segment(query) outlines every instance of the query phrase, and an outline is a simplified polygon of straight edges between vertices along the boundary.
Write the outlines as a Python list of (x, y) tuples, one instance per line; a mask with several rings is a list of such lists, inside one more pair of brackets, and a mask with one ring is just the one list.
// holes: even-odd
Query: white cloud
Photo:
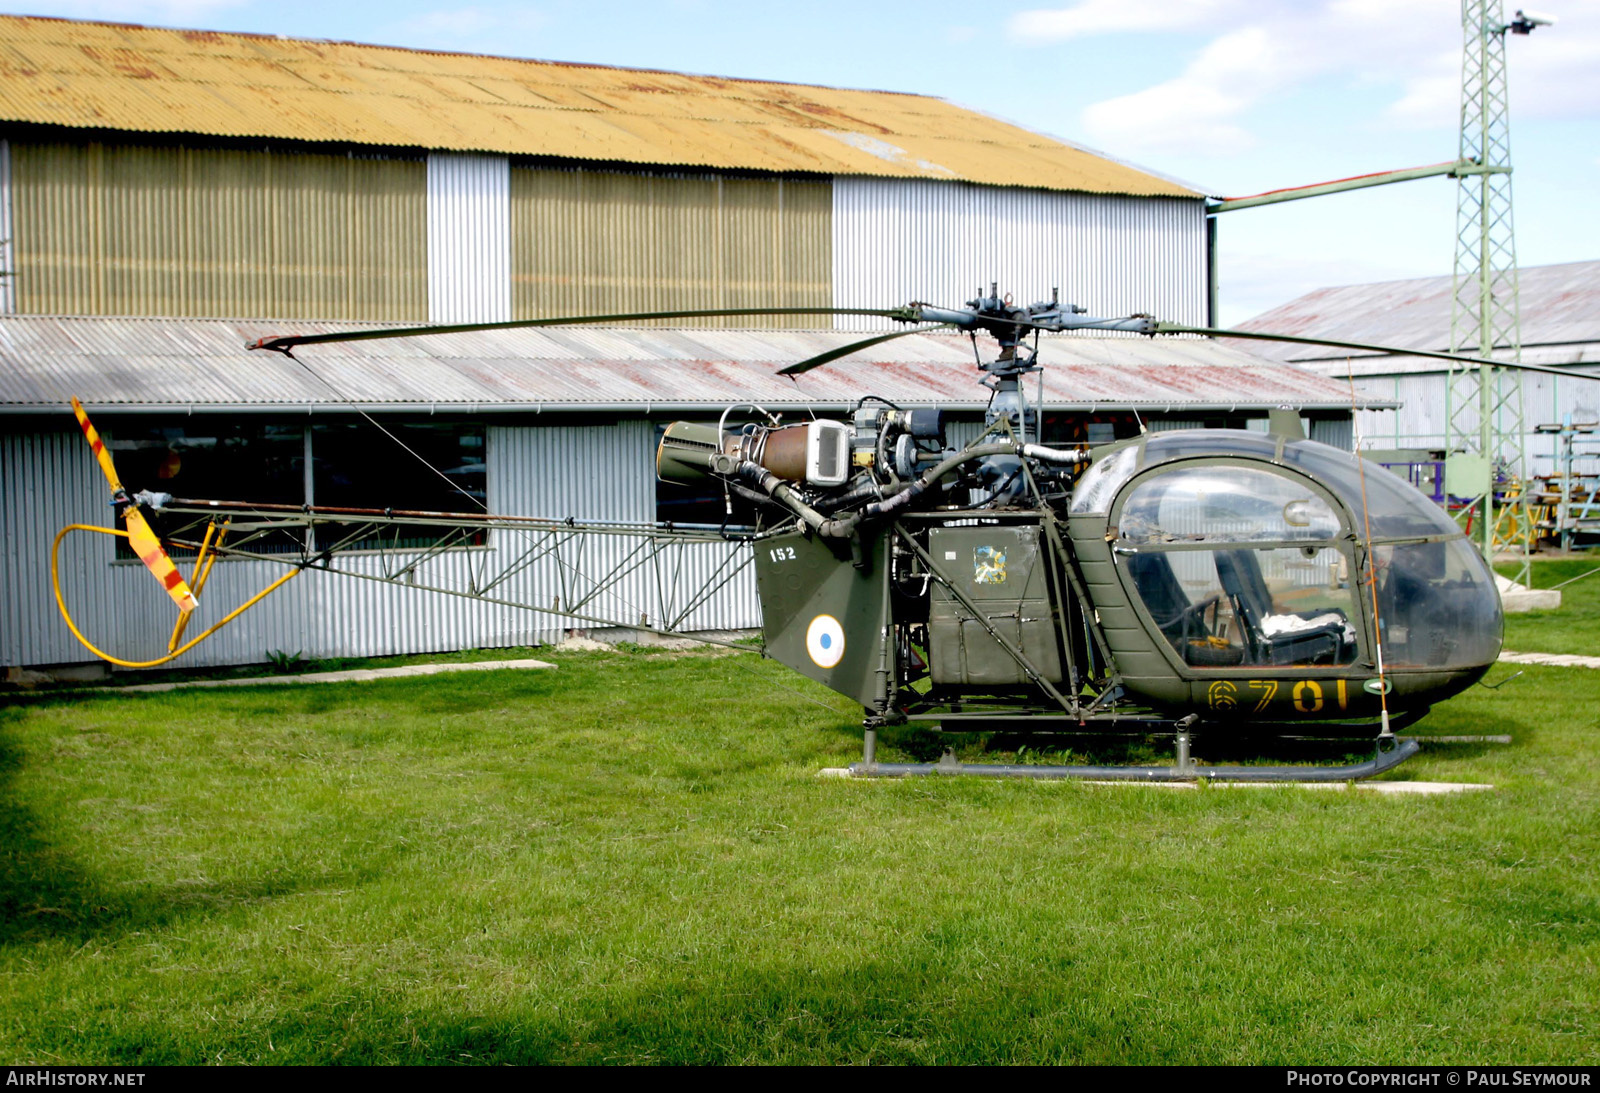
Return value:
[[(1506, 35), (1506, 51), (1510, 105), (1514, 119), (1600, 117), (1600, 0), (1568, 0), (1569, 8), (1555, 27), (1539, 28), (1529, 36)], [(1386, 118), (1409, 127), (1453, 127), (1459, 118), (1461, 51), (1458, 39), (1452, 45), (1418, 61), (1416, 74), (1404, 81), (1402, 93), (1387, 109)]]
[[(1225, 26), (1176, 77), (1137, 92), (1093, 104), (1083, 111), (1083, 125), (1092, 140), (1132, 154), (1234, 154), (1252, 145), (1252, 112), (1314, 80), (1335, 79), (1360, 87), (1394, 87), (1394, 98), (1378, 120), (1405, 128), (1454, 128), (1458, 116), (1461, 44), (1460, 15), (1456, 0), (1322, 0), (1313, 4), (1276, 0), (1196, 0), (1170, 9), (1141, 0), (1129, 7), (1133, 17), (1118, 24), (1112, 16), (1121, 9), (1101, 0), (1087, 0), (1068, 9), (1025, 13), (1029, 21), (1013, 20), (1013, 31), (1024, 24), (1057, 39), (1126, 30), (1163, 31), (1200, 25), (1195, 12), (1205, 8), (1204, 26)], [(1508, 36), (1511, 98), (1515, 117), (1600, 117), (1600, 0), (1568, 0), (1559, 25), (1528, 37)]]
[(1025, 44), (1039, 44), (1104, 33), (1131, 32), (1165, 32), (1185, 30), (1211, 25), (1242, 4), (1242, 0), (1083, 0), (1071, 7), (1056, 9), (1034, 9), (1015, 14), (1007, 20), (1006, 31), (1012, 39)]
[(1159, 151), (1171, 154), (1234, 154), (1248, 149), (1255, 141), (1245, 129), (1229, 119), (1241, 111), (1249, 99), (1215, 83), (1188, 74), (1132, 94), (1090, 105), (1083, 112), (1083, 124), (1094, 140), (1110, 147), (1136, 152)]
[(1542, 28), (1526, 38), (1512, 37), (1507, 46), (1511, 110), (1517, 116), (1561, 118), (1600, 118), (1600, 0), (1592, 0), (1572, 12), (1572, 17), (1551, 28)]
[(1461, 90), (1460, 81), (1460, 57), (1457, 52), (1437, 57), (1429, 67), (1435, 71), (1421, 73), (1407, 80), (1401, 96), (1389, 105), (1385, 113), (1389, 119), (1406, 127), (1422, 129), (1447, 127), (1455, 123), (1459, 116)]

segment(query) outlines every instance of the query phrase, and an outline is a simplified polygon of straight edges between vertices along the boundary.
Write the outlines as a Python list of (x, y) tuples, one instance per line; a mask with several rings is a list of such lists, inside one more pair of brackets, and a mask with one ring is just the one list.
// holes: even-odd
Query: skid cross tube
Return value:
[(1235, 783), (1334, 783), (1360, 780), (1387, 772), (1418, 753), (1420, 746), (1415, 739), (1406, 739), (1387, 751), (1380, 750), (1373, 758), (1362, 763), (1325, 767), (1254, 766), (1196, 766), (1191, 763), (1172, 766), (1068, 766), (977, 764), (960, 763), (948, 758), (936, 763), (904, 764), (882, 763), (854, 764), (848, 769), (853, 777), (905, 777), (945, 775), (1052, 780), (1079, 780), (1158, 783), (1230, 782)]

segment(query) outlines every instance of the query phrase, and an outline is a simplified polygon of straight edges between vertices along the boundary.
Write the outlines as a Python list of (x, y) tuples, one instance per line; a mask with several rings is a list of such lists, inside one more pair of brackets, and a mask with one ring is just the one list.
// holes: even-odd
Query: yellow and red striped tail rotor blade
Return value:
[(181, 611), (188, 612), (197, 608), (197, 599), (167, 554), (137, 506), (129, 505), (124, 514), (131, 547), (150, 571), (161, 583)]
[[(130, 546), (171, 597), (183, 613), (191, 612), (198, 606), (196, 597), (173, 563), (136, 504), (130, 504), (124, 507), (123, 516), (129, 536)], [(114, 494), (120, 494), (123, 489), (109, 451), (77, 398), (73, 396), (71, 403), (78, 422)]]
[(98, 432), (92, 424), (78, 399), (73, 396), (71, 403), (77, 419), (95, 456), (108, 480), (113, 493), (119, 491), (123, 488), (114, 466), (111, 456)]

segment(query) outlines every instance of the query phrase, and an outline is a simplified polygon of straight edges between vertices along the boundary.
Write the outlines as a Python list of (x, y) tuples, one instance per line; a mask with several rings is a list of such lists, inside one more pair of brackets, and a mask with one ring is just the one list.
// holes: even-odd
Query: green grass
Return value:
[[(548, 647), (527, 646), (459, 650), (381, 657), (350, 657), (306, 658), (293, 651), (267, 650), (259, 663), (203, 668), (168, 668), (137, 670), (113, 670), (107, 680), (89, 685), (108, 688), (180, 681), (239, 679), (421, 664), (476, 662), (513, 659), (547, 659)], [(25, 688), (30, 694), (44, 695), (54, 691), (81, 691), (86, 685), (81, 681), (67, 680), (55, 683), (43, 683)], [(19, 688), (0, 689), (0, 698), (18, 692)]]
[[(1531, 587), (1542, 590), (1571, 580), (1561, 588), (1562, 606), (1557, 610), (1506, 615), (1505, 648), (1521, 652), (1567, 653), (1600, 656), (1600, 573), (1572, 580), (1600, 568), (1600, 550), (1587, 557), (1533, 561)], [(1508, 576), (1515, 576), (1516, 565), (1497, 565), (1495, 569)]]
[(7, 1063), (372, 1062), (816, 1062), (1595, 1063), (1600, 1060), (1600, 762), (1600, 671), (1537, 669), (1497, 692), (1475, 687), (1424, 723), (1439, 732), (1511, 733), (1513, 746), (1438, 746), (1401, 769), (1399, 777), (1494, 782), (1494, 793), (1403, 799), (1293, 788), (1176, 790), (941, 779), (876, 782), (816, 778), (859, 755), (860, 730), (843, 700), (752, 654), (675, 656), (639, 651), (551, 655), (556, 671), (473, 673), (364, 684), (54, 698), (0, 708), (0, 1060)]

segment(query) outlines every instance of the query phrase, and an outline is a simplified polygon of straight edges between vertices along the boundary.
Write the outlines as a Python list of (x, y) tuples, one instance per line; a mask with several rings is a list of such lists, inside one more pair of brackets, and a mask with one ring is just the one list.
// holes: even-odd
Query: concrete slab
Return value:
[(1562, 594), (1558, 589), (1532, 590), (1497, 573), (1495, 579), (1496, 587), (1500, 594), (1503, 610), (1508, 613), (1521, 613), (1536, 610), (1554, 610), (1560, 607)]
[(567, 636), (557, 643), (557, 648), (562, 651), (593, 651), (610, 652), (615, 651), (612, 644), (581, 636)]
[[(1264, 783), (1222, 782), (1208, 783), (1207, 789), (1252, 789), (1295, 788), (1342, 791), (1353, 789), (1387, 795), (1442, 795), (1494, 789), (1492, 784), (1464, 783), (1363, 781), (1351, 783), (1286, 782)], [(1107, 780), (1080, 780), (1079, 784), (1099, 786), (1154, 788), (1168, 790), (1199, 790), (1200, 784), (1192, 782), (1162, 782)], [(848, 768), (821, 768), (817, 777), (850, 779), (854, 776)], [(1079, 780), (1058, 779), (1046, 781), (1034, 781), (1029, 784), (1062, 784)], [(864, 779), (860, 780), (892, 782), (896, 779)]]
[(1355, 789), (1389, 795), (1443, 795), (1493, 790), (1493, 784), (1473, 783), (1451, 783), (1410, 781), (1354, 783)]
[[(1359, 781), (1355, 782), (1214, 782), (1206, 784), (1208, 789), (1215, 790), (1294, 788), (1314, 790), (1347, 791), (1352, 790), (1389, 795), (1440, 795), (1494, 789), (1491, 784), (1420, 782)], [(1114, 786), (1146, 785), (1164, 788), (1199, 789), (1196, 783), (1156, 783), (1121, 781), (1095, 781), (1087, 784)]]
[(111, 687), (80, 693), (118, 694), (123, 693), (162, 693), (182, 689), (223, 687), (361, 682), (469, 671), (486, 671), (508, 669), (547, 669), (556, 667), (550, 663), (532, 659), (415, 665), (378, 669), (366, 669), (218, 680), (203, 680)]
[(1546, 666), (1575, 667), (1594, 669), (1600, 669), (1600, 657), (1566, 654), (1525, 653), (1503, 650), (1498, 658), (1500, 662)]

